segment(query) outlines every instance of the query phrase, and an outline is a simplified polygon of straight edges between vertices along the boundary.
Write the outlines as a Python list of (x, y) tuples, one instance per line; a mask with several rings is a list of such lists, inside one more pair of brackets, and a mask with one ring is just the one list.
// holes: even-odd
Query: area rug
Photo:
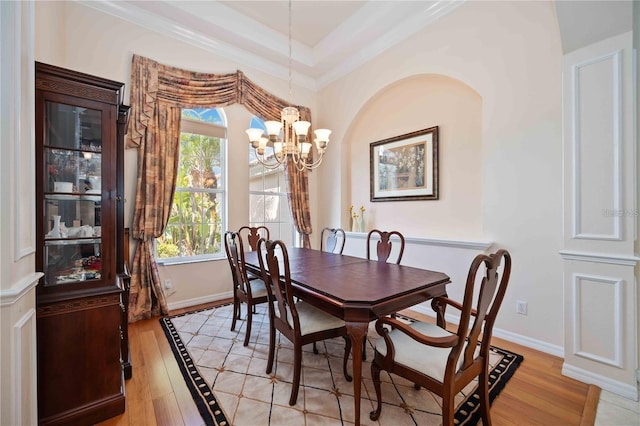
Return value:
[[(319, 353), (314, 355), (312, 345), (303, 348), (303, 363), (301, 383), (296, 406), (288, 406), (293, 374), (293, 352), (291, 343), (278, 334), (276, 360), (271, 374), (265, 374), (268, 352), (269, 331), (267, 305), (258, 306), (253, 316), (251, 339), (247, 347), (243, 346), (246, 321), (237, 321), (235, 331), (230, 331), (233, 309), (231, 304), (159, 319), (184, 377), (206, 425), (279, 425), (342, 425), (354, 423), (353, 384), (346, 381), (342, 373), (343, 338), (328, 340), (318, 344)], [(383, 408), (379, 421), (369, 420), (369, 412), (375, 409), (376, 398), (370, 374), (370, 364), (377, 335), (372, 324), (368, 334), (367, 359), (363, 364), (363, 382), (360, 420), (362, 424), (389, 425), (441, 425), (441, 398), (424, 389), (416, 390), (412, 383), (382, 371)], [(524, 358), (520, 355), (493, 347), (491, 353), (490, 400), (494, 400)], [(475, 425), (480, 419), (476, 382), (471, 384), (456, 396), (456, 425)], [(243, 320), (247, 313), (243, 304)], [(409, 321), (413, 319), (400, 316), (402, 320)]]

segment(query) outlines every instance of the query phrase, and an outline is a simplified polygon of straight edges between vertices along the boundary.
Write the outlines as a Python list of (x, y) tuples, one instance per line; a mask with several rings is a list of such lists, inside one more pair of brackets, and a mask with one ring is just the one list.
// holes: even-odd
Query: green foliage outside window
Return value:
[(157, 239), (157, 254), (159, 258), (190, 257), (218, 253), (222, 251), (222, 241), (221, 237), (222, 223), (223, 194), (218, 185), (221, 171), (221, 142), (219, 138), (187, 133), (181, 133), (179, 169), (173, 205), (167, 227), (162, 237)]

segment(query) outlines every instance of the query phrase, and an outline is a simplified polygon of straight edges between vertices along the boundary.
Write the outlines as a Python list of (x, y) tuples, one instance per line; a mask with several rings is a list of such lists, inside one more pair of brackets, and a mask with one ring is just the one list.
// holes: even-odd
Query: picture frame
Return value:
[(438, 175), (438, 139), (439, 129), (437, 126), (374, 142), (370, 144), (370, 202), (389, 201), (435, 200), (439, 199), (438, 187), (439, 182)]

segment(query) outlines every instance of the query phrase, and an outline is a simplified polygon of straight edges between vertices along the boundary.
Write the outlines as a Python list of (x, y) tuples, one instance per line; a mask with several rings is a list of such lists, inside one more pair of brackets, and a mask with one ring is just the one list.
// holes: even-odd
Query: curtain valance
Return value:
[[(195, 72), (161, 64), (153, 60), (135, 54), (132, 59), (131, 104), (131, 117), (126, 147), (130, 148), (139, 147), (153, 113), (154, 104), (159, 101), (183, 108), (222, 107), (237, 103), (242, 105), (253, 114), (265, 120), (280, 120), (281, 109), (291, 105), (286, 101), (269, 93), (251, 81), (239, 70), (234, 73), (222, 74)], [(311, 113), (308, 107), (296, 106), (300, 112), (301, 120), (311, 121)]]

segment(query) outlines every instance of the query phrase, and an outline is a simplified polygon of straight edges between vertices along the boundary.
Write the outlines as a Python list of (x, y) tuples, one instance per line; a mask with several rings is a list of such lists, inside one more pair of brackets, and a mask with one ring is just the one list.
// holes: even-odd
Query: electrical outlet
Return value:
[(165, 279), (164, 281), (164, 285), (165, 289), (169, 290), (173, 289), (172, 281), (169, 279)]
[(528, 311), (528, 303), (524, 301), (517, 301), (516, 304), (516, 311), (518, 314), (527, 315)]

